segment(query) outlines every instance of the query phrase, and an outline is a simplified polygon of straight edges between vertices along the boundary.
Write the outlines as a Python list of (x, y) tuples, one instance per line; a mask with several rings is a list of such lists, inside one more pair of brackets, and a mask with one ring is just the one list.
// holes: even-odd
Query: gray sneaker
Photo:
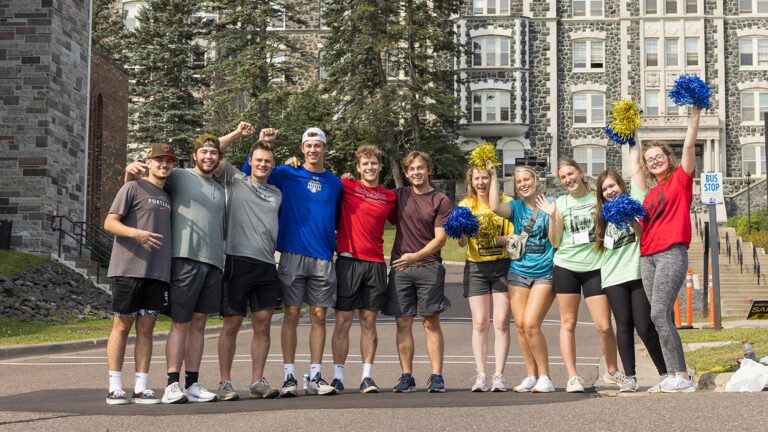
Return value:
[(308, 386), (305, 391), (305, 394), (310, 395), (331, 395), (336, 393), (336, 389), (330, 385), (322, 378), (320, 373), (318, 372), (313, 379), (309, 380)]
[(694, 392), (695, 390), (695, 385), (692, 380), (686, 379), (679, 375), (668, 379), (660, 385), (660, 391), (663, 393), (676, 393), (683, 392), (681, 393)]
[(280, 394), (280, 390), (271, 387), (266, 379), (262, 377), (261, 379), (255, 382), (250, 385), (250, 398), (261, 399), (269, 399), (276, 398)]
[(625, 378), (624, 372), (618, 370), (612, 374), (609, 372), (607, 370), (603, 376), (603, 382), (610, 384), (615, 384), (620, 387)]
[(619, 387), (619, 392), (636, 392), (638, 388), (637, 380), (635, 376), (629, 376), (625, 377)]
[(220, 381), (217, 396), (219, 401), (235, 401), (239, 399), (239, 395), (234, 389), (232, 384), (230, 380)]
[(648, 388), (647, 392), (650, 393), (660, 393), (661, 391), (661, 385), (665, 383), (665, 382), (673, 377), (667, 374), (664, 374), (660, 376), (660, 382), (652, 387)]

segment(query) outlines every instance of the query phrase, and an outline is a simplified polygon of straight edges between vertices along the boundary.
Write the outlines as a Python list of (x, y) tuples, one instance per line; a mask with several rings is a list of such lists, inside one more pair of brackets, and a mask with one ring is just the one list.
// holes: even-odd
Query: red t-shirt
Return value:
[(367, 261), (384, 262), (383, 249), (383, 233), (386, 220), (395, 216), (396, 202), (396, 197), (394, 192), (380, 185), (375, 188), (368, 188), (358, 181), (350, 180), (342, 180), (341, 216), (337, 236), (337, 253), (350, 253), (354, 258)]
[(665, 251), (677, 244), (683, 244), (687, 249), (690, 244), (692, 234), (690, 216), (690, 209), (693, 197), (693, 173), (689, 176), (680, 165), (670, 176), (667, 180), (659, 183), (649, 191), (643, 202), (646, 214), (643, 225), (643, 231), (640, 243), (641, 257)]
[[(419, 251), (427, 244), (435, 238), (435, 228), (443, 228), (452, 211), (452, 207), (449, 198), (443, 193), (435, 189), (425, 194), (414, 194), (412, 187), (404, 187), (396, 190), (398, 214), (397, 223), (397, 230), (391, 254), (391, 261), (395, 261), (406, 253), (414, 253)], [(442, 262), (440, 251), (437, 252), (413, 264), (413, 266), (425, 266)]]

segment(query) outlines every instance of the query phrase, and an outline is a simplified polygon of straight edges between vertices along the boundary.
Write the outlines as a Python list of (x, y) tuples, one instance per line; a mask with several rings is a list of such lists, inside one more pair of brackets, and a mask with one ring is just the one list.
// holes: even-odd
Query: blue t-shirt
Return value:
[(302, 165), (297, 169), (285, 164), (274, 168), (268, 182), (281, 190), (283, 197), (279, 213), (279, 229), (276, 247), (278, 251), (297, 254), (331, 261), (336, 247), (335, 233), (342, 189), (341, 181), (329, 171), (318, 174), (307, 171)]
[[(528, 237), (525, 247), (525, 253), (520, 259), (511, 261), (509, 272), (527, 278), (540, 278), (552, 274), (553, 259), (555, 250), (550, 243), (548, 236), (549, 217), (546, 213), (540, 210)], [(523, 200), (518, 199), (508, 202), (512, 212), (510, 219), (513, 223), (515, 234), (520, 234), (527, 225), (533, 213), (533, 209), (527, 207)]]

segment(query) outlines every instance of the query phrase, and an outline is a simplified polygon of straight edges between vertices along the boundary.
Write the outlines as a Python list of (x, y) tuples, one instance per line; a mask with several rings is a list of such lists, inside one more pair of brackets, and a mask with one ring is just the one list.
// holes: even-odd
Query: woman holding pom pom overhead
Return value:
[(700, 109), (693, 105), (682, 153), (682, 159), (679, 165), (670, 148), (664, 143), (653, 141), (643, 143), (643, 173), (655, 186), (649, 191), (643, 202), (646, 214), (640, 244), (642, 281), (651, 307), (651, 318), (658, 332), (666, 365), (667, 376), (663, 378), (658, 388), (661, 392), (690, 392), (696, 390), (687, 370), (681, 341), (672, 317), (673, 305), (684, 280), (688, 265), (687, 250), (691, 240), (690, 208), (693, 196), (693, 176), (695, 165), (695, 143), (699, 129)]
[(632, 176), (631, 188), (627, 197), (627, 187), (619, 173), (611, 169), (605, 171), (597, 177), (597, 193), (596, 248), (602, 252), (601, 279), (602, 288), (607, 296), (616, 321), (617, 345), (624, 369), (625, 377), (620, 386), (620, 392), (637, 392), (638, 386), (636, 377), (634, 335), (636, 329), (660, 375), (667, 372), (659, 340), (659, 336), (651, 320), (650, 305), (642, 284), (640, 266), (639, 236), (642, 230), (637, 220), (643, 213), (642, 205), (636, 202), (617, 220), (608, 216), (604, 216), (604, 210), (624, 199), (641, 201), (645, 198), (646, 186), (645, 175), (640, 166), (640, 147), (632, 144), (629, 151)]
[[(507, 220), (494, 215), (489, 204), (489, 193), (491, 185), (495, 178), (495, 166), (491, 162), (485, 171), (472, 166), (467, 172), (466, 179), (467, 195), (458, 205), (469, 209), (478, 218), (478, 228), (475, 236), (462, 235), (458, 240), (459, 245), (467, 248), (463, 283), (464, 295), (468, 300), (473, 320), (472, 345), (477, 371), (475, 381), (471, 388), (472, 392), (497, 391), (507, 391), (503, 375), (509, 350), (509, 302), (506, 285), (506, 277), (509, 264), (508, 256), (504, 246), (506, 237), (511, 231), (511, 224)], [(491, 308), (493, 304), (493, 313), (495, 372), (490, 380), (486, 377), (486, 364)], [(501, 202), (508, 202), (512, 199), (502, 195)], [(495, 200), (500, 201), (497, 193)]]
[(491, 207), (495, 213), (513, 222), (515, 235), (527, 234), (524, 251), (520, 257), (511, 261), (508, 277), (508, 287), (511, 307), (517, 333), (518, 342), (528, 375), (514, 390), (518, 392), (554, 392), (555, 388), (549, 376), (548, 348), (546, 340), (541, 328), (544, 319), (554, 300), (555, 296), (552, 285), (552, 265), (554, 250), (548, 238), (550, 219), (548, 215), (537, 208), (537, 199), (540, 195), (538, 176), (533, 169), (519, 165), (514, 172), (515, 187), (518, 198), (505, 204), (499, 204), (499, 187), (494, 174), (491, 182), (490, 201)]

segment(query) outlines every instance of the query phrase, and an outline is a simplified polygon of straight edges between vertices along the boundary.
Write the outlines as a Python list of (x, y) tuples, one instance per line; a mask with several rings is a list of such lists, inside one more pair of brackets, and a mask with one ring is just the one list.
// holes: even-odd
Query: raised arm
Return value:
[(629, 147), (629, 153), (631, 177), (632, 182), (640, 188), (643, 193), (645, 193), (647, 189), (647, 180), (641, 165), (645, 163), (643, 159), (642, 149), (640, 144), (636, 144)]
[(126, 166), (124, 178), (124, 183), (137, 180), (145, 176), (147, 172), (148, 168), (146, 164), (139, 162), (133, 162)]
[(542, 194), (537, 197), (537, 207), (549, 216), (549, 226), (548, 235), (551, 245), (556, 248), (559, 247), (562, 237), (564, 228), (562, 218), (558, 211), (555, 202), (548, 201)]
[(235, 130), (226, 135), (219, 137), (220, 149), (223, 152), (232, 144), (238, 139), (249, 136), (253, 135), (255, 133), (255, 129), (250, 123), (244, 122), (240, 122)]
[(695, 144), (698, 133), (700, 118), (700, 110), (694, 106), (691, 106), (691, 114), (685, 140), (683, 146), (681, 165), (686, 174), (691, 175), (695, 168)]
[(500, 203), (500, 195), (496, 171), (495, 167), (489, 170), (491, 177), (489, 196), (489, 207), (494, 213), (506, 219), (510, 217), (512, 213), (511, 209), (509, 205)]
[(104, 224), (104, 229), (118, 237), (122, 237), (131, 238), (137, 241), (142, 247), (148, 251), (155, 249), (159, 249), (162, 245), (163, 236), (160, 234), (129, 227), (122, 223), (121, 219), (121, 215), (114, 213), (110, 213), (106, 218)]

